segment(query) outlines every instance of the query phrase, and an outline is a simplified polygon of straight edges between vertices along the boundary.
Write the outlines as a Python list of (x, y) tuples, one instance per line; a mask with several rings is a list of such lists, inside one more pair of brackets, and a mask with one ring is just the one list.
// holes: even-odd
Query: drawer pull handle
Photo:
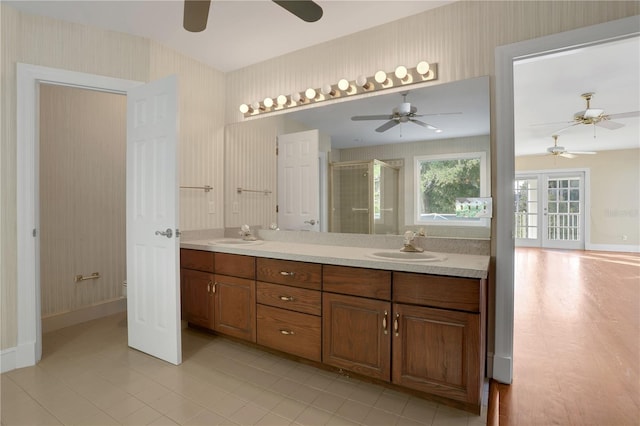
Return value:
[(295, 274), (295, 272), (280, 271), (280, 275), (285, 276), (289, 276), (293, 277)]
[(286, 330), (282, 329), (280, 331), (281, 334), (286, 335), (294, 335), (294, 332), (290, 330)]
[(293, 296), (279, 296), (280, 300), (285, 301), (293, 301), (295, 300)]
[(385, 309), (384, 314), (383, 320), (382, 322), (383, 332), (386, 336), (388, 334), (387, 327), (387, 321), (388, 313)]
[(399, 319), (400, 315), (398, 314), (396, 314), (396, 317), (394, 321), (394, 328), (396, 338), (398, 335), (399, 337)]

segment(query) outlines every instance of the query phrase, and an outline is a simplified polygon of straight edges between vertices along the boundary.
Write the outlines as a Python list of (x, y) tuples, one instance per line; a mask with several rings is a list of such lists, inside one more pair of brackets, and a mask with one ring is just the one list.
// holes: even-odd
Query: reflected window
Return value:
[(456, 198), (470, 198), (487, 196), (486, 167), (486, 153), (480, 153), (469, 153), (423, 156), (415, 157), (415, 180), (417, 191), (417, 196), (415, 224), (463, 225), (489, 226), (489, 221), (485, 218), (456, 217)]

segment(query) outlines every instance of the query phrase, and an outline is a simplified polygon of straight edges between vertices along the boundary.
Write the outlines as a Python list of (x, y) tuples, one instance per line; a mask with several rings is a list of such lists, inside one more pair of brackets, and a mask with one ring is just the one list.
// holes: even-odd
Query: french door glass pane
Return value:
[(515, 237), (518, 239), (538, 239), (538, 195), (537, 178), (524, 178), (515, 180), (514, 190), (515, 198), (515, 229), (516, 233)]
[(548, 214), (547, 219), (547, 238), (550, 240), (563, 241), (579, 241), (581, 237), (580, 232), (581, 225), (580, 222), (580, 177), (565, 177), (563, 178), (549, 178), (547, 185), (548, 200), (547, 201)]

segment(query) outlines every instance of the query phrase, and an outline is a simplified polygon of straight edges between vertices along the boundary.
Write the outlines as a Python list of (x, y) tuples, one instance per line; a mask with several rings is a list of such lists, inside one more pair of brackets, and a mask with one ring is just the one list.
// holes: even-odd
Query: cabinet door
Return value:
[(480, 316), (477, 314), (398, 304), (393, 304), (393, 383), (407, 387), (461, 401), (477, 404), (480, 400), (480, 333)]
[(247, 279), (220, 275), (216, 274), (213, 290), (215, 295), (215, 313), (214, 330), (227, 335), (247, 340), (252, 342), (256, 342), (256, 292), (255, 281)]
[(187, 269), (181, 269), (182, 305), (184, 318), (188, 323), (211, 329), (213, 329), (214, 315), (213, 316), (214, 300), (212, 291), (214, 280), (214, 275), (209, 273)]
[(328, 293), (323, 293), (323, 363), (346, 369), (365, 375), (388, 381), (390, 380), (390, 322), (391, 306), (389, 302)]

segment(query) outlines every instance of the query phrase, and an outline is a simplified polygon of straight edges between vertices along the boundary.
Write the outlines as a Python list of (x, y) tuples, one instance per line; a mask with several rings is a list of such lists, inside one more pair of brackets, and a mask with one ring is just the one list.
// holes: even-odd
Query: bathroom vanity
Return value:
[(383, 255), (397, 251), (357, 247), (266, 241), (253, 244), (212, 244), (207, 241), (192, 241), (181, 244), (181, 273), (183, 318), (190, 324), (310, 361), (326, 368), (333, 368), (474, 412), (480, 412), (485, 371), (486, 290), (489, 256), (437, 253), (437, 260), (408, 260)]

